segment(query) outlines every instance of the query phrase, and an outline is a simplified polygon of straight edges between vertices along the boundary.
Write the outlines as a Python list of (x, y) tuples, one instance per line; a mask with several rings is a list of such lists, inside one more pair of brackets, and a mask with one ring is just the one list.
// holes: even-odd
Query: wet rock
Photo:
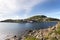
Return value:
[(21, 40), (21, 38), (20, 38), (15, 35), (15, 36), (5, 39), (6, 40)]
[(9, 39), (4, 39), (7, 40), (11, 40)]

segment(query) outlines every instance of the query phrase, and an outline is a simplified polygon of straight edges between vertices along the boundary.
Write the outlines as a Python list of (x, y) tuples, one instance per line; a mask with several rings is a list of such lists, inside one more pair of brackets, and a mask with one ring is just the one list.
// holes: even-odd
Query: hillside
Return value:
[(20, 20), (21, 19), (17, 20), (8, 19), (0, 22), (18, 22), (16, 23), (20, 22), (18, 23), (23, 22), (23, 23), (30, 22), (44, 22), (49, 21), (47, 22), (52, 21), (60, 21), (59, 19), (54, 18), (50, 18), (46, 16), (42, 15), (35, 15), (37, 16), (33, 16), (26, 19), (22, 19)]
[(54, 18), (50, 18), (46, 16), (42, 15), (35, 15), (37, 16), (32, 16), (32, 17), (25, 19), (28, 20), (32, 20), (38, 22), (50, 21), (60, 21), (59, 19)]

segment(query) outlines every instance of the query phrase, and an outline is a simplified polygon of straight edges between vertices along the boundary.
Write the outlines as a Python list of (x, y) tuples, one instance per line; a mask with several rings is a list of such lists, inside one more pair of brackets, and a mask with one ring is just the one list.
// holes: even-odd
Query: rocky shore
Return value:
[(8, 40), (60, 40), (60, 21), (59, 23), (52, 27), (50, 27), (46, 29), (34, 30), (28, 30), (28, 32), (26, 33), (27, 34), (21, 37), (14, 36), (10, 38), (5, 39)]
[(60, 22), (57, 22), (59, 23), (54, 26), (46, 29), (34, 30), (27, 35), (30, 36), (40, 39), (38, 40), (60, 40)]

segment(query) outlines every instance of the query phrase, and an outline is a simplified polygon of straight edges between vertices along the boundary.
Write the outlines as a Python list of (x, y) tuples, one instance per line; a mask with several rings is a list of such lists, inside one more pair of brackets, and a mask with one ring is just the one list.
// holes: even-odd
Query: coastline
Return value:
[[(48, 40), (48, 39), (58, 37), (59, 34), (56, 35), (55, 31), (56, 31), (58, 26), (60, 23), (59, 23), (54, 26), (49, 28), (37, 30), (26, 30), (26, 31), (25, 35), (20, 36), (22, 37), (17, 37), (16, 35), (10, 38), (5, 39), (8, 40), (14, 40), (12, 39), (17, 40), (24, 40), (31, 36), (32, 37), (40, 40), (45, 39), (43, 40)], [(57, 39), (58, 39), (59, 38), (57, 38)]]

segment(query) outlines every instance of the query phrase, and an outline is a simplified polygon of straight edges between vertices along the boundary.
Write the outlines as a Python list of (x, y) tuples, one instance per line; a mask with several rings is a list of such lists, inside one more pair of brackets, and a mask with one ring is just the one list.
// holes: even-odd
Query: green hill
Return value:
[(54, 18), (50, 18), (46, 16), (42, 15), (36, 15), (38, 16), (33, 16), (29, 18), (25, 19), (28, 20), (32, 20), (37, 22), (41, 22), (44, 21), (42, 22), (47, 21), (60, 21), (59, 19)]
[(26, 19), (22, 19), (20, 20), (21, 19), (17, 20), (8, 19), (0, 22), (18, 22), (16, 23), (20, 22), (18, 23), (23, 22), (23, 23), (30, 22), (45, 22), (56, 21), (60, 21), (59, 19), (54, 18), (50, 18), (46, 16), (42, 15), (35, 15), (37, 16), (33, 16)]

